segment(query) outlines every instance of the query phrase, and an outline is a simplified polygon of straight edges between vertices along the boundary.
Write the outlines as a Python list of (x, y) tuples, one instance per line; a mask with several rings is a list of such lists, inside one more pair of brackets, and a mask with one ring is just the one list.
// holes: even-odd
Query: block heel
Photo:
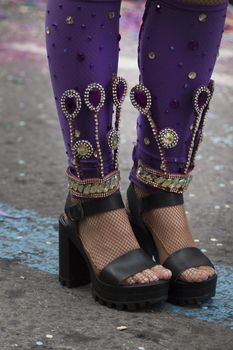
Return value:
[(62, 216), (59, 221), (59, 281), (63, 286), (67, 286), (68, 288), (72, 288), (76, 287), (90, 283), (90, 277), (89, 270), (87, 264), (77, 248), (70, 238), (69, 236), (68, 227), (64, 221)]
[[(176, 251), (172, 254), (163, 262), (163, 266), (172, 271), (172, 277), (169, 283), (168, 301), (178, 305), (195, 304), (205, 301), (215, 296), (217, 280), (217, 275), (215, 274), (207, 280), (202, 282), (184, 282), (179, 278), (182, 272), (190, 268), (201, 266), (209, 266), (213, 268), (215, 267), (208, 258), (197, 248), (190, 247), (188, 248), (183, 248)], [(159, 255), (151, 233), (143, 220), (142, 216), (143, 212), (153, 209), (184, 204), (182, 194), (167, 192), (142, 198), (138, 198), (132, 183), (131, 183), (127, 191), (127, 195), (129, 210), (129, 217), (135, 236), (143, 250), (154, 259), (159, 262)]]
[(166, 281), (159, 281), (142, 284), (128, 285), (124, 283), (127, 278), (134, 275), (139, 272), (157, 265), (141, 248), (135, 249), (115, 259), (105, 266), (97, 276), (80, 237), (79, 226), (79, 222), (85, 218), (94, 214), (107, 212), (113, 210), (125, 208), (120, 193), (115, 193), (108, 197), (91, 200), (82, 203), (72, 204), (70, 194), (68, 195), (65, 210), (68, 222), (64, 222), (63, 216), (60, 217), (59, 224), (59, 279), (61, 284), (71, 288), (86, 284), (91, 281), (92, 292), (94, 299), (102, 305), (113, 307), (119, 310), (126, 310), (131, 311), (139, 309), (167, 300), (169, 283)]

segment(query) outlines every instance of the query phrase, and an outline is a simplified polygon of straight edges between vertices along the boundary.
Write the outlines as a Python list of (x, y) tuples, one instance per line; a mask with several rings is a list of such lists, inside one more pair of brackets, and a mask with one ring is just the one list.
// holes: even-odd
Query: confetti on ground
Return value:
[(119, 326), (118, 325), (117, 330), (122, 331), (127, 329), (127, 327), (125, 326)]

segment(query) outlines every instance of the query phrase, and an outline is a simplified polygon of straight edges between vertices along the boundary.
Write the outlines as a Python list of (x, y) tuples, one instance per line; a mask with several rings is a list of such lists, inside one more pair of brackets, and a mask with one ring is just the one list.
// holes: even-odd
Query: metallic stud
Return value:
[(110, 11), (108, 14), (109, 19), (111, 19), (115, 18), (115, 12), (114, 11)]
[(168, 128), (163, 128), (159, 133), (158, 137), (161, 144), (163, 148), (169, 149), (174, 148), (177, 144), (179, 139), (178, 135), (174, 129)]
[[(65, 115), (68, 121), (71, 121), (75, 119), (80, 111), (81, 107), (81, 98), (78, 92), (74, 90), (68, 90), (64, 92), (61, 98), (61, 108)], [(72, 106), (69, 106), (69, 102), (71, 102)]]
[(153, 60), (157, 57), (156, 56), (155, 52), (152, 51), (148, 53), (148, 55), (149, 59)]
[(194, 80), (197, 76), (197, 73), (193, 71), (192, 71), (188, 73), (188, 77), (190, 80)]
[(202, 23), (206, 21), (207, 17), (208, 16), (204, 13), (201, 13), (198, 18), (200, 20), (198, 21)]
[(51, 30), (49, 26), (46, 26), (46, 34), (49, 35), (51, 34)]
[(152, 102), (152, 98), (150, 92), (144, 85), (140, 83), (132, 88), (130, 94), (130, 98), (133, 105), (136, 109), (144, 115), (147, 115), (151, 107)]
[(66, 23), (69, 25), (75, 24), (74, 23), (74, 18), (72, 16), (68, 16), (66, 19)]
[(118, 149), (120, 137), (119, 132), (114, 129), (110, 130), (110, 131), (107, 136), (108, 146), (109, 144), (110, 149), (115, 150), (117, 150)]
[(80, 140), (76, 142), (73, 147), (73, 151), (75, 155), (76, 156), (81, 159), (86, 159), (90, 158), (93, 154), (94, 151), (92, 146), (90, 142), (86, 140)]
[(85, 90), (84, 95), (84, 100), (88, 108), (96, 113), (98, 113), (101, 108), (103, 107), (105, 100), (106, 96), (105, 95), (105, 91), (103, 87), (99, 84), (97, 83), (93, 83), (89, 85), (88, 86)]
[(151, 144), (150, 143), (150, 139), (147, 137), (144, 138), (144, 143), (147, 145)]
[(81, 133), (80, 132), (80, 131), (76, 129), (75, 132), (75, 137), (79, 138)]

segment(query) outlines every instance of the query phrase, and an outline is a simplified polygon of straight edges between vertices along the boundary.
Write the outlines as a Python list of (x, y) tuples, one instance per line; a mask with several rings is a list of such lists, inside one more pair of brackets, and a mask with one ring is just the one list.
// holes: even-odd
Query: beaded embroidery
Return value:
[[(208, 87), (202, 86), (195, 90), (193, 97), (193, 103), (195, 114), (195, 118), (191, 132), (192, 134), (188, 152), (188, 156), (187, 161), (184, 168), (184, 173), (187, 174), (191, 166), (193, 169), (194, 165), (195, 157), (203, 138), (203, 129), (205, 122), (207, 113), (209, 108), (209, 104), (214, 92), (214, 82), (212, 79)], [(206, 95), (204, 101), (200, 101), (204, 94)]]
[(113, 102), (116, 108), (115, 119), (115, 128), (111, 130), (108, 134), (107, 138), (109, 147), (113, 150), (113, 156), (115, 169), (118, 169), (119, 165), (118, 163), (119, 149), (120, 135), (119, 131), (121, 112), (122, 105), (125, 99), (127, 92), (127, 83), (125, 79), (124, 78), (115, 76), (114, 78), (113, 76), (112, 87), (112, 96)]
[[(115, 170), (111, 173), (105, 176), (104, 173), (104, 165), (99, 137), (99, 118), (98, 114), (100, 110), (104, 105), (106, 96), (104, 88), (99, 83), (93, 83), (87, 86), (84, 92), (84, 101), (88, 109), (94, 113), (95, 136), (96, 144), (96, 150), (88, 140), (77, 140), (80, 136), (80, 131), (74, 129), (74, 123), (80, 112), (82, 104), (81, 98), (78, 92), (74, 90), (68, 90), (64, 92), (61, 98), (61, 108), (69, 124), (71, 149), (72, 153), (72, 164), (74, 165), (76, 172), (76, 177), (67, 170), (68, 183), (68, 187), (71, 192), (78, 197), (91, 198), (104, 197), (113, 193), (119, 188), (120, 178), (120, 174), (118, 168), (119, 129), (121, 109), (127, 92), (127, 84), (124, 78), (114, 76), (112, 84), (112, 96), (113, 102), (116, 108), (115, 126), (107, 133), (107, 141), (109, 146), (113, 152)], [(91, 157), (95, 157), (98, 161), (100, 176), (99, 178), (85, 179), (81, 179), (80, 168), (80, 161)]]

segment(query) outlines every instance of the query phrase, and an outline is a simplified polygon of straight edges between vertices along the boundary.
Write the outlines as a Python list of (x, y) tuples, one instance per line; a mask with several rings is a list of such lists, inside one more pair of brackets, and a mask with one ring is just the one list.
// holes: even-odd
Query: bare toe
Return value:
[(171, 278), (172, 274), (172, 272), (168, 269), (167, 269), (161, 265), (157, 265), (152, 268), (153, 271), (157, 276), (160, 280), (169, 280)]
[(131, 285), (135, 284), (136, 282), (134, 278), (135, 277), (131, 277), (127, 278), (124, 282), (124, 284)]
[(202, 266), (197, 268), (201, 271), (204, 271), (207, 275), (208, 273), (208, 277), (211, 277), (215, 275), (216, 273), (215, 269), (209, 266)]
[(191, 268), (189, 269), (188, 269), (181, 274), (180, 279), (184, 281), (193, 283), (194, 282), (202, 282), (208, 279), (208, 274), (206, 272), (202, 271), (197, 268)]
[(150, 282), (154, 282), (159, 280), (159, 278), (156, 274), (152, 269), (147, 269), (143, 271), (143, 275), (144, 275), (148, 278)]
[(136, 274), (133, 276), (133, 277), (136, 283), (141, 284), (145, 283), (149, 283), (149, 278), (141, 272)]

